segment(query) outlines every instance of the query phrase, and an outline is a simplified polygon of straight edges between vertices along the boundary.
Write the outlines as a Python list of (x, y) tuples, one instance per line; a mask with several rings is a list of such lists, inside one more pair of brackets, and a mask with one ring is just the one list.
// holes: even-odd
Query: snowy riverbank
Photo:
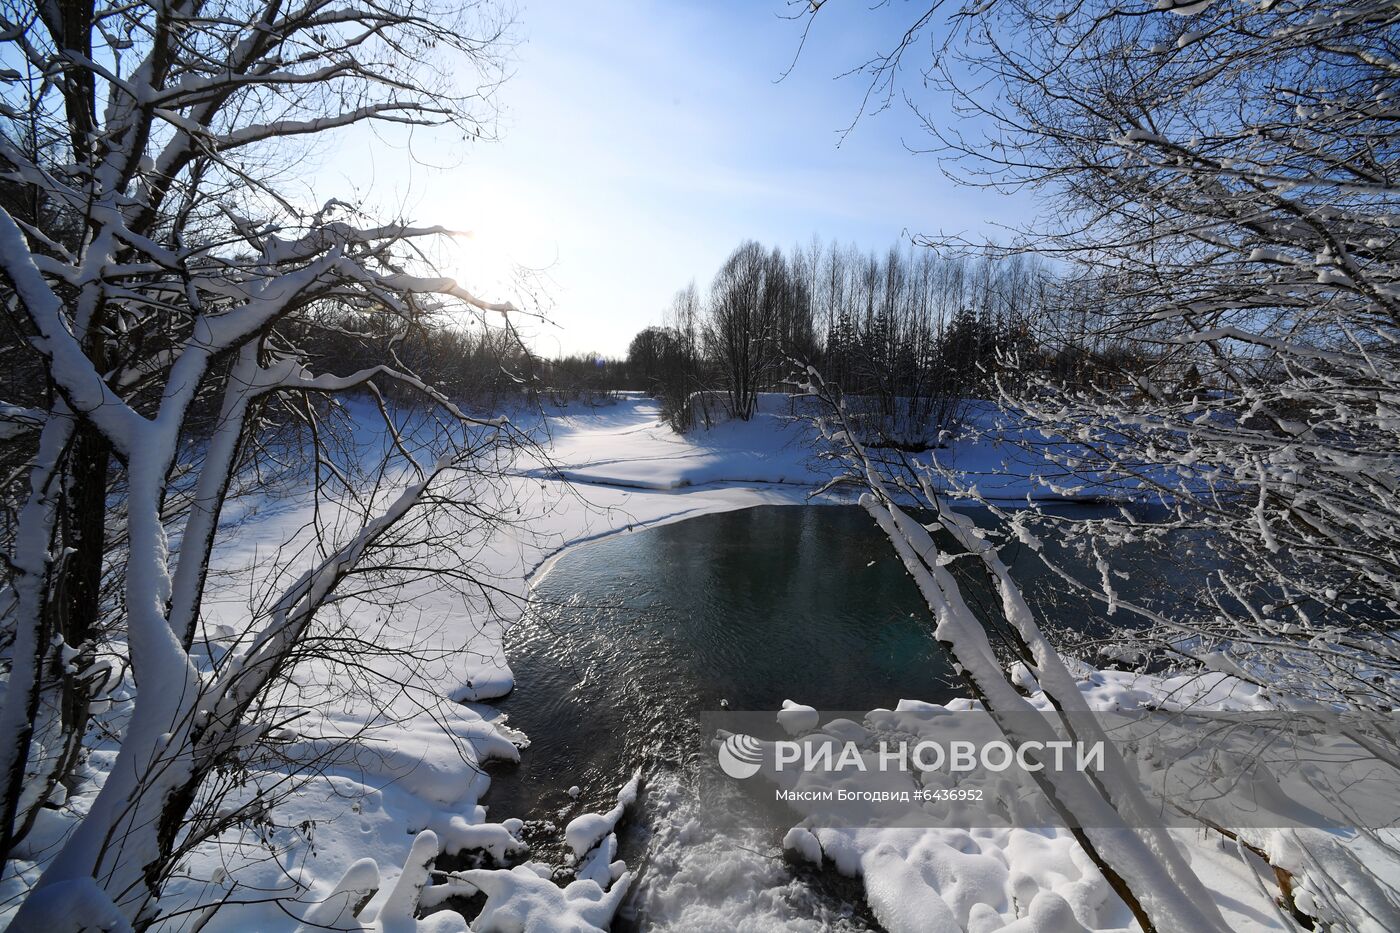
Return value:
[[(778, 398), (753, 423), (725, 425), (682, 439), (662, 423), (654, 401), (632, 397), (604, 407), (569, 406), (527, 423), (540, 438), (549, 463), (520, 459), (507, 488), (492, 490), (521, 509), (517, 520), (496, 530), (476, 551), (491, 588), (475, 597), (425, 581), (408, 590), (412, 618), (384, 619), (371, 604), (346, 615), (372, 627), (377, 641), (414, 650), (415, 669), (381, 671), (386, 679), (411, 685), (381, 709), (384, 697), (317, 696), (313, 713), (297, 724), (301, 757), (326, 755), (335, 741), (350, 739), (350, 753), (337, 753), (318, 778), (278, 809), (277, 860), (238, 869), (240, 882), (290, 893), (293, 882), (307, 888), (298, 901), (311, 904), (327, 896), (342, 876), (366, 856), (376, 860), (379, 891), (359, 915), (368, 928), (390, 928), (383, 915), (418, 832), (432, 831), (442, 851), (484, 850), (500, 859), (514, 846), (515, 814), (489, 812), (488, 780), (477, 765), (488, 758), (513, 758), (517, 752), (490, 705), (473, 703), (507, 694), (514, 683), (501, 648), (502, 632), (523, 608), (530, 581), (570, 545), (703, 514), (767, 504), (801, 504), (823, 478), (808, 466), (811, 455), (802, 427), (785, 421)], [(563, 892), (534, 865), (477, 885), (493, 894), (481, 923), (522, 911), (553, 929), (590, 929), (613, 881), (605, 870)], [(288, 542), (306, 534), (310, 507), (284, 506), (245, 523), (217, 558), (225, 569), (261, 564), (271, 542)], [(281, 906), (256, 904), (224, 908), (206, 930), (278, 929), (288, 924)], [(242, 580), (209, 605), (208, 629), (233, 628), (246, 613), (252, 580)], [(209, 878), (229, 853), (197, 858), (192, 875)], [(172, 888), (172, 900), (198, 893), (203, 886), (189, 883)], [(439, 914), (425, 928), (452, 929), (455, 915)], [(356, 736), (369, 717), (394, 724)], [(391, 668), (400, 662), (387, 654), (377, 664)]]
[[(340, 605), (349, 626), (390, 649), (413, 649), (413, 663), (389, 652), (374, 661), (381, 682), (402, 685), (393, 695), (325, 690), (336, 674), (309, 679), (296, 701), (307, 712), (288, 727), (287, 758), (316, 764), (316, 774), (277, 807), (262, 837), (195, 854), (187, 878), (169, 885), (169, 929), (186, 928), (189, 918), (178, 914), (182, 899), (208, 901), (211, 890), (228, 889), (229, 904), (210, 918), (205, 931), (292, 929), (291, 914), (341, 929), (464, 930), (460, 916), (446, 911), (419, 922), (413, 915), (427, 860), (441, 852), (482, 851), (501, 861), (518, 846), (521, 814), (493, 812), (482, 761), (519, 755), (509, 728), (486, 701), (510, 691), (513, 681), (502, 651), (502, 632), (521, 610), (530, 582), (570, 545), (708, 513), (767, 504), (800, 504), (828, 478), (814, 462), (806, 426), (786, 419), (787, 400), (772, 396), (752, 423), (728, 423), (681, 438), (660, 422), (656, 403), (631, 396), (611, 406), (559, 408), (534, 427), (545, 441), (550, 462), (519, 461), (501, 490), (520, 510), (518, 519), (475, 544), (488, 585), (472, 597), (424, 579), (409, 590), (410, 617), (385, 615), (367, 598)], [(1124, 928), (1129, 917), (1065, 832), (1010, 830), (803, 830), (788, 836), (792, 853), (862, 879), (875, 916), (890, 930), (937, 929), (936, 918), (978, 932)], [(470, 884), (437, 889), (422, 905), (439, 902), (447, 893), (487, 895), (476, 929), (583, 930), (603, 928), (632, 881), (609, 840), (621, 810), (581, 822), (576, 881), (562, 889), (540, 863), (469, 874)], [(231, 575), (206, 608), (205, 626), (213, 645), (246, 618), (247, 606), (268, 584), (256, 575), (273, 549), (307, 535), (311, 507), (292, 502), (245, 520), (216, 560)], [(1288, 929), (1270, 902), (1272, 875), (1259, 873), (1225, 838), (1180, 832), (1179, 839), (1236, 929)], [(987, 442), (944, 451), (948, 463), (995, 482), (998, 496), (1025, 497), (1036, 464), (1016, 464), (1013, 449)], [(1142, 703), (1175, 686), (1092, 673), (1083, 682), (1093, 700)], [(56, 814), (32, 844), (37, 863), (67, 824)], [(338, 885), (353, 892), (306, 913)], [(710, 917), (705, 922), (743, 926), (743, 917)], [(345, 909), (375, 891), (356, 919)], [(1220, 683), (1218, 689), (1247, 704), (1251, 698)], [(98, 773), (110, 760), (99, 750), (91, 766)]]

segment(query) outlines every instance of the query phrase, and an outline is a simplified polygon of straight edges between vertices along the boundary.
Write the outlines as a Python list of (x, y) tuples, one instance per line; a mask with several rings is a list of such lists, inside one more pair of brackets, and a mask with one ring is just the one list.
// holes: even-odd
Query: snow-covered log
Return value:
[[(962, 438), (998, 444), (1008, 463), (1036, 463), (1025, 510), (1012, 514), (987, 491), (1000, 477), (961, 471), (947, 457), (926, 463), (929, 487), (991, 508), (1065, 583), (1133, 633), (1101, 648), (1124, 664), (1173, 663), (1185, 674), (1251, 684), (1261, 703), (1300, 711), (1321, 708), (1389, 716), (1400, 698), (1400, 289), (1400, 137), (1394, 129), (1400, 77), (1395, 50), (1396, 8), (1382, 0), (1248, 3), (972, 0), (919, 5), (888, 50), (854, 70), (870, 82), (869, 103), (884, 104), (896, 93), (902, 64), (931, 46), (935, 59), (912, 68), (928, 80), (908, 97), (917, 109), (929, 91), (980, 117), (977, 131), (929, 119), (930, 145), (952, 175), (968, 185), (1036, 191), (1048, 208), (996, 244), (933, 234), (922, 242), (957, 254), (1050, 256), (1061, 269), (1052, 295), (1023, 320), (1028, 346), (1003, 348), (992, 387), (1003, 416)], [(1330, 912), (1360, 927), (1384, 913), (1400, 917), (1400, 896), (1379, 911), (1275, 838), (1271, 855), (1314, 877)], [(1011, 621), (1025, 616), (991, 550), (954, 519), (947, 529), (982, 558)], [(1087, 519), (1035, 507), (1043, 498), (1117, 500), (1130, 507)], [(1037, 639), (1022, 639), (1023, 661), (1050, 695), (1070, 699)], [(1353, 737), (1387, 769), (1397, 762), (1394, 739), (1360, 730)], [(1060, 552), (1084, 554), (1097, 573), (1075, 574), (1040, 543), (1054, 540)], [(1162, 558), (1157, 567), (1124, 567), (1124, 545), (1151, 547)]]
[[(968, 605), (929, 530), (899, 506), (880, 469), (872, 462), (847, 418), (843, 402), (827, 389), (819, 373), (809, 366), (798, 382), (800, 392), (826, 401), (831, 414), (818, 420), (828, 439), (847, 457), (854, 475), (869, 488), (860, 501), (886, 535), (935, 616), (935, 633), (976, 698), (1008, 736), (1017, 742), (1103, 741), (1103, 734), (1079, 735), (1092, 727), (1092, 716), (1061, 717), (1053, 726), (1020, 694), (996, 656), (982, 622)], [(1105, 740), (1107, 787), (1086, 771), (1034, 772), (1032, 777), (1084, 849), (1145, 930), (1226, 930), (1226, 925), (1202, 883), (1164, 829), (1153, 826), (1147, 802), (1114, 747)], [(1088, 713), (1056, 650), (1048, 644), (996, 553), (976, 537), (965, 517), (939, 511), (939, 499), (927, 484), (917, 490), (947, 528), (977, 555), (995, 576), (1007, 616), (1025, 644), (1032, 647), (1033, 669), (1060, 712)], [(916, 491), (907, 485), (895, 492), (906, 494)]]

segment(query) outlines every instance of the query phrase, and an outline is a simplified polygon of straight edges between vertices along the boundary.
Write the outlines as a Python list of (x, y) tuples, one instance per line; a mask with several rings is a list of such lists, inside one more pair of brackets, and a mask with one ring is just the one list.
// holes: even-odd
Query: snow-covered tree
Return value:
[[(248, 813), (195, 805), (208, 781), (274, 727), (255, 712), (307, 649), (307, 634), (337, 586), (380, 548), (429, 544), (433, 535), (406, 541), (403, 530), (442, 490), (448, 473), (491, 474), (512, 431), (507, 421), (474, 419), (400, 363), (390, 341), (381, 362), (355, 372), (319, 372), (308, 347), (328, 308), (379, 316), (403, 332), (467, 313), (502, 321), (512, 307), (482, 300), (432, 271), (423, 256), (443, 229), (373, 222), (348, 203), (305, 206), (295, 176), (301, 144), (372, 126), (456, 128), (468, 138), (481, 134), (499, 69), (503, 24), (492, 6), (413, 0), (270, 0), (117, 4), (82, 0), (7, 7), (1, 35), (6, 62), (0, 146), (0, 283), (14, 364), (0, 405), (12, 516), (5, 529), (7, 680), (0, 720), (0, 857), (7, 857), (61, 784), (72, 782), (94, 691), (128, 673), (133, 695), (106, 781), (15, 917), (16, 928), (141, 928), (153, 921), (162, 883), (188, 848)], [(391, 384), (433, 406), (453, 428), (434, 460), (422, 462), (395, 436), (404, 463), (392, 486), (340, 514), (354, 517), (215, 664), (199, 644), (201, 603), (223, 506), (273, 420), (301, 410), (314, 420), (319, 396)], [(471, 517), (491, 521), (483, 505)]]
[[(866, 488), (859, 501), (888, 537), (933, 614), (936, 635), (970, 692), (1007, 736), (1019, 742), (1103, 741), (1108, 765), (1100, 775), (1086, 771), (1033, 772), (1033, 779), (1083, 849), (1146, 932), (1183, 929), (1224, 931), (1227, 927), (1201, 881), (1164, 827), (1154, 824), (1151, 807), (1130, 768), (1109, 745), (1057, 649), (1049, 641), (993, 543), (964, 515), (941, 509), (935, 471), (916, 463), (910, 470), (869, 455), (843, 398), (810, 365), (794, 377), (798, 393), (823, 403), (815, 420), (831, 450), (849, 468), (833, 482), (853, 482)], [(1000, 600), (1008, 637), (1017, 647), (1016, 656), (1050, 700), (1055, 714), (1041, 717), (1009, 677), (981, 616), (972, 610), (949, 564), (954, 556), (970, 556), (984, 567)], [(934, 521), (926, 526), (914, 517), (909, 502), (933, 513)], [(934, 529), (951, 534), (956, 546), (947, 550), (934, 539)]]
[[(1394, 97), (1400, 92), (1399, 11), (1389, 3), (1158, 3), (1155, 8), (1099, 3), (1038, 4), (1006, 0), (951, 12), (952, 31), (936, 39), (938, 84), (962, 106), (977, 109), (988, 136), (974, 139), (929, 121), (943, 156), (972, 183), (1037, 186), (1061, 219), (1029, 226), (1015, 248), (1053, 252), (1091, 286), (1070, 293), (1096, 335), (1135, 343), (1150, 362), (1089, 386), (1031, 370), (1020, 386), (1001, 385), (1003, 400), (1019, 421), (1080, 443), (1048, 454), (1058, 463), (1041, 478), (1067, 492), (1106, 482), (1172, 505), (1170, 520), (1146, 525), (1132, 517), (1074, 528), (1118, 541), (1160, 533), (1165, 528), (1199, 528), (1238, 562), (1203, 573), (1197, 613), (1160, 620), (1166, 639), (1198, 645), (1202, 656), (1224, 645), (1235, 662), (1288, 658), (1269, 683), (1353, 706), (1393, 709), (1398, 655), (1393, 622), (1400, 610), (1400, 420), (1400, 237), (1400, 136), (1395, 129)], [(907, 45), (869, 66), (878, 86), (887, 86)], [(1321, 668), (1295, 669), (1303, 652)]]
[[(944, 248), (1048, 254), (1068, 272), (1038, 333), (1074, 337), (1053, 350), (1077, 372), (1026, 355), (1004, 354), (994, 388), (1006, 417), (986, 432), (1000, 444), (1023, 443), (1023, 461), (1042, 463), (1033, 478), (1049, 497), (1122, 495), (1156, 507), (1091, 519), (1028, 510), (1004, 516), (1016, 542), (1067, 539), (1098, 570), (1091, 578), (1053, 567), (1133, 630), (1130, 656), (1253, 683), (1278, 707), (1392, 711), (1400, 688), (1400, 320), (1400, 135), (1395, 131), (1400, 79), (1400, 10), (1393, 3), (1328, 0), (1159, 0), (1151, 2), (980, 0), (916, 5), (906, 30), (857, 70), (869, 81), (867, 104), (879, 108), (903, 93), (923, 118), (946, 169), (967, 184), (1038, 194), (1045, 210), (1006, 248), (933, 235), (927, 242)], [(1122, 544), (1178, 541), (1171, 592), (1131, 599), (1121, 594)], [(984, 501), (978, 478), (937, 463), (909, 490), (931, 501), (946, 493)], [(1030, 640), (1023, 659), (1043, 687), (1057, 662)], [(1380, 733), (1355, 737), (1382, 762), (1400, 764), (1400, 752)], [(959, 541), (984, 558), (995, 583), (1006, 584), (984, 539)], [(883, 522), (901, 548), (917, 545), (922, 531)], [(1357, 912), (1394, 917), (1394, 893)], [(916, 64), (925, 81), (917, 90), (900, 84), (904, 67)], [(932, 97), (969, 120), (938, 119)], [(815, 30), (825, 3), (802, 4)], [(1339, 906), (1353, 897), (1338, 884), (1329, 896)], [(1132, 366), (1106, 354), (1130, 348)], [(1021, 604), (1003, 594), (1008, 615)]]

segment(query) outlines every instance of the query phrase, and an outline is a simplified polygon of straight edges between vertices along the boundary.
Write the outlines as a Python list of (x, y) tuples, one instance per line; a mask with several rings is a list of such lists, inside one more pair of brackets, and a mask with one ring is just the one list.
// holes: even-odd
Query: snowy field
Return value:
[[(489, 701), (513, 688), (501, 646), (503, 629), (520, 611), (530, 583), (569, 545), (702, 514), (768, 504), (800, 504), (828, 478), (813, 463), (805, 426), (786, 420), (787, 399), (770, 396), (752, 423), (728, 423), (681, 438), (660, 422), (657, 404), (634, 396), (598, 409), (578, 406), (555, 410), (539, 425), (551, 462), (521, 461), (508, 481), (521, 519), (481, 542), (477, 552), (499, 592), (492, 605), (464, 603), (459, 592), (422, 582), (411, 593), (411, 618), (384, 618), (369, 603), (350, 608), (346, 617), (379, 642), (413, 648), (420, 663), (396, 671), (394, 656), (384, 655), (380, 673), (404, 685), (397, 695), (367, 697), (352, 689), (329, 693), (309, 681), (300, 700), (309, 712), (289, 726), (288, 757), (319, 762), (319, 773), (281, 804), (264, 838), (244, 838), (195, 855), (187, 877), (171, 884), (166, 910), (225, 889), (230, 905), (207, 918), (206, 931), (309, 929), (465, 930), (461, 916), (448, 910), (415, 920), (415, 913), (452, 895), (486, 897), (474, 930), (605, 930), (633, 880), (627, 866), (617, 861), (614, 829), (637, 790), (630, 775), (618, 774), (619, 805), (608, 813), (579, 815), (568, 827), (573, 883), (559, 885), (552, 866), (530, 863), (510, 869), (476, 869), (420, 894), (431, 879), (425, 866), (437, 854), (482, 851), (499, 860), (518, 847), (521, 814), (493, 813), (483, 760), (521, 755)], [(1128, 929), (1131, 917), (1066, 832), (1013, 830), (870, 830), (795, 828), (784, 843), (793, 855), (862, 879), (870, 907), (888, 930), (1055, 931)], [(1230, 840), (1216, 833), (1176, 832), (1176, 837), (1233, 929), (1292, 930), (1274, 904), (1276, 877)], [(260, 582), (246, 570), (268, 556), (269, 547), (306, 535), (311, 507), (290, 500), (246, 518), (216, 559), (231, 576), (207, 607), (206, 629), (212, 640), (237, 629)], [(751, 893), (731, 899), (709, 897), (703, 910), (673, 903), (675, 929), (802, 929), (803, 924), (758, 910)], [(940, 454), (1006, 498), (1025, 497), (1034, 465), (1010, 460), (1011, 450), (986, 441)], [(1086, 671), (1081, 685), (1092, 703), (1119, 708), (1181, 700), (1199, 686)], [(679, 860), (698, 887), (751, 886), (758, 866), (688, 837), (680, 826), (675, 843), (702, 851), (698, 860)], [(1248, 710), (1256, 695), (1220, 674), (1209, 686), (1213, 704)], [(55, 813), (28, 843), (37, 861), (68, 825)], [(166, 928), (189, 929), (192, 918), (176, 913)], [(1308, 865), (1294, 866), (1305, 898)], [(92, 766), (99, 773), (108, 757), (99, 751)], [(353, 918), (350, 910), (373, 892), (367, 905)], [(771, 864), (760, 876), (781, 883)]]

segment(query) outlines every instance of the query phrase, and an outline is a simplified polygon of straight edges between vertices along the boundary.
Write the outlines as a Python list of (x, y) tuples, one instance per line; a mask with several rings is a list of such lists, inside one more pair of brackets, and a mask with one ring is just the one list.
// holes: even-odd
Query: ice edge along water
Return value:
[[(440, 851), (483, 850), (501, 859), (514, 847), (521, 814), (489, 815), (488, 780), (476, 765), (489, 758), (515, 758), (512, 736), (489, 708), (470, 704), (507, 694), (514, 684), (502, 651), (502, 634), (511, 617), (461, 605), (460, 596), (425, 586), (410, 594), (417, 620), (401, 637), (467, 649), (419, 674), (440, 700), (375, 733), (373, 753), (351, 756), (281, 805), (279, 823), (312, 827), (282, 841), (277, 859), (239, 866), (242, 883), (289, 891), (288, 876), (304, 889), (297, 899), (307, 922), (376, 930), (465, 930), (461, 916), (448, 910), (416, 920), (412, 907), (429, 881), (429, 863)], [(656, 403), (634, 396), (595, 410), (581, 406), (548, 411), (551, 464), (524, 464), (511, 480), (520, 501), (530, 502), (529, 534), (503, 530), (486, 552), (489, 572), (522, 598), (567, 549), (609, 536), (721, 511), (770, 504), (801, 504), (829, 477), (814, 466), (803, 426), (788, 419), (788, 399), (768, 395), (752, 423), (730, 422), (682, 438), (660, 422)], [(938, 916), (978, 932), (1085, 929), (1076, 916), (1096, 918), (1095, 929), (1126, 927), (1126, 912), (1112, 910), (1075, 860), (1072, 839), (1016, 832), (1004, 838), (947, 831), (802, 831), (791, 832), (783, 842), (793, 853), (861, 877), (874, 912), (889, 930), (924, 929)], [(509, 870), (476, 870), (422, 898), (424, 907), (468, 886), (489, 896), (473, 929), (588, 930), (606, 928), (631, 879), (607, 843), (625, 804), (637, 796), (634, 776), (612, 814), (577, 816), (571, 825), (605, 823), (609, 829), (577, 855), (576, 882), (562, 889), (545, 866), (532, 862)], [(1239, 929), (1286, 929), (1251, 867), (1222, 846), (1186, 841), (1192, 859), (1209, 859), (1212, 890)], [(1016, 500), (1034, 491), (1035, 463), (1015, 462), (1015, 447), (980, 442), (941, 453), (997, 497)], [(221, 567), (256, 567), (259, 541), (294, 539), (305, 524), (305, 510), (293, 506), (250, 521), (216, 556)], [(170, 886), (167, 906), (210, 896), (229, 876), (226, 851), (197, 854), (186, 880)], [(228, 907), (209, 918), (205, 931), (291, 928), (296, 925), (280, 907), (268, 903)], [(328, 744), (357, 732), (366, 714), (351, 704), (318, 713), (316, 725)], [(236, 622), (243, 606), (213, 601), (205, 619), (213, 631)], [(706, 922), (763, 928), (762, 916), (706, 917)], [(347, 911), (375, 891), (356, 917)], [(588, 788), (594, 798), (617, 788)]]

